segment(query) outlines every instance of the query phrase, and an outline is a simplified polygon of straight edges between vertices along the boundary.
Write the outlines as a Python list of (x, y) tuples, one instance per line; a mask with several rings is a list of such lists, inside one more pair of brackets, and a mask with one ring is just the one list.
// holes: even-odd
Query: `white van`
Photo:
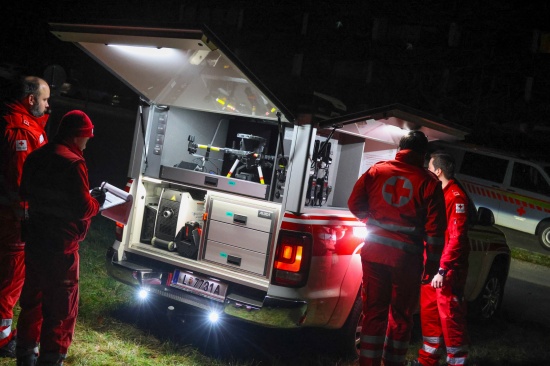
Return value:
[[(266, 326), (281, 328), (325, 328), (337, 332), (327, 346), (354, 354), (359, 341), (362, 308), (360, 292), (362, 277), (360, 253), (366, 233), (365, 226), (347, 210), (347, 200), (357, 179), (373, 162), (394, 157), (399, 140), (413, 126), (427, 134), (430, 140), (461, 140), (466, 132), (444, 121), (400, 105), (386, 106), (355, 114), (334, 116), (325, 108), (296, 108), (290, 111), (208, 30), (67, 24), (52, 24), (52, 33), (62, 41), (73, 42), (140, 95), (142, 102), (137, 111), (127, 189), (134, 198), (127, 223), (118, 222), (116, 238), (106, 257), (109, 274), (115, 279), (132, 286), (143, 295), (170, 302), (170, 311), (185, 317), (189, 306), (204, 310), (205, 315), (236, 318)], [(471, 249), (466, 297), (485, 319), (493, 316), (500, 306), (510, 263), (510, 251), (502, 232), (492, 226), (492, 214), (487, 210), (479, 210), (484, 219), (469, 231)], [(338, 107), (339, 102), (318, 93), (314, 97)]]
[(493, 211), (497, 225), (536, 235), (542, 247), (550, 251), (550, 163), (536, 162), (519, 158), (509, 153), (462, 143), (450, 144), (437, 141), (433, 146), (443, 149), (455, 157), (456, 161), (456, 174), (470, 194), (477, 207), (487, 207)]

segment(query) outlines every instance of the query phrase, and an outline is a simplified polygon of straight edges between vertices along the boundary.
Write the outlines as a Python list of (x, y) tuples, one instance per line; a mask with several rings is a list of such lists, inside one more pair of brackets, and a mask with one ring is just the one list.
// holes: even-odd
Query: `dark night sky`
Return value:
[[(290, 89), (309, 88), (341, 98), (351, 111), (363, 107), (377, 107), (371, 103), (391, 104), (397, 101), (439, 116), (473, 129), (472, 139), (491, 143), (497, 147), (518, 144), (521, 149), (532, 147), (534, 136), (548, 138), (539, 127), (550, 128), (550, 54), (530, 53), (534, 30), (550, 31), (550, 2), (543, 0), (523, 1), (479, 0), (453, 1), (411, 0), (390, 1), (374, 0), (362, 2), (341, 0), (325, 1), (302, 1), (299, 6), (293, 1), (235, 1), (230, 4), (217, 0), (195, 1), (176, 1), (166, 0), (147, 2), (134, 0), (96, 1), (59, 0), (55, 2), (13, 2), (3, 5), (3, 20), (0, 25), (0, 62), (10, 62), (24, 66), (26, 73), (41, 75), (48, 65), (59, 64), (68, 72), (78, 70), (85, 82), (102, 89), (120, 88), (120, 83), (75, 47), (58, 41), (48, 31), (48, 21), (98, 21), (115, 24), (131, 21), (136, 24), (154, 22), (167, 23), (187, 18), (189, 8), (196, 11), (195, 20), (200, 19), (201, 10), (208, 6), (212, 24), (216, 9), (234, 7), (245, 4), (246, 19), (255, 19), (244, 27), (248, 39), (258, 43), (242, 53), (243, 60), (276, 94)], [(301, 79), (297, 80), (289, 75), (270, 75), (269, 70), (281, 69), (290, 63), (293, 47), (312, 52)], [(405, 33), (396, 36), (399, 42), (388, 42), (382, 47), (372, 40), (372, 22), (378, 18), (386, 19), (389, 31)], [(299, 39), (288, 39), (278, 35), (300, 28), (299, 8), (307, 9), (311, 14), (310, 37), (305, 44)], [(360, 69), (356, 81), (337, 68), (346, 69), (346, 56), (352, 65), (374, 58), (374, 82), (365, 85), (365, 68)], [(446, 32), (451, 21), (461, 26), (460, 46), (448, 52)], [(228, 32), (220, 25), (215, 32), (231, 46), (240, 46), (242, 33)], [(526, 102), (524, 96), (525, 82), (530, 75), (534, 78), (531, 101)], [(440, 91), (442, 72), (450, 70), (446, 90)], [(519, 133), (519, 125), (527, 127), (528, 134)], [(413, 36), (417, 29), (423, 30), (417, 41)], [(285, 3), (293, 9), (285, 11)], [(200, 3), (198, 7), (189, 7), (194, 3)]]

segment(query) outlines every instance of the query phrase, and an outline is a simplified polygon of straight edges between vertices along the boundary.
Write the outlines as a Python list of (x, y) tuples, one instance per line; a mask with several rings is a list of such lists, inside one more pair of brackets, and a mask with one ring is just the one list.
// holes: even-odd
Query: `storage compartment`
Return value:
[(261, 253), (266, 253), (271, 234), (268, 232), (248, 229), (235, 225), (228, 224), (220, 222), (211, 221), (208, 238), (210, 240), (221, 242), (249, 250), (252, 250)]
[(202, 229), (198, 221), (189, 221), (181, 228), (176, 236), (175, 240), (176, 244), (176, 248), (179, 254), (184, 257), (192, 259), (197, 259), (200, 242), (202, 233)]
[(140, 242), (150, 244), (154, 234), (155, 227), (155, 223), (158, 211), (158, 203), (150, 203), (144, 206), (144, 210), (143, 219), (140, 238)]
[(272, 232), (273, 220), (275, 215), (273, 210), (262, 206), (257, 206), (250, 204), (246, 205), (241, 202), (230, 202), (218, 199), (211, 201), (211, 206), (210, 219), (247, 228), (268, 232)]
[(150, 242), (156, 247), (172, 251), (177, 250), (176, 235), (187, 222), (192, 221), (197, 221), (197, 216), (202, 216), (201, 203), (203, 202), (194, 199), (189, 192), (166, 188), (162, 192), (158, 208), (154, 230), (154, 235)]
[(260, 275), (265, 275), (267, 256), (263, 253), (256, 252), (214, 241), (208, 240), (206, 244), (205, 259), (234, 268)]
[(212, 195), (207, 199), (208, 207), (207, 238), (203, 255), (203, 259), (241, 270), (254, 273), (262, 276), (266, 275), (266, 268), (273, 243), (274, 228), (278, 221), (280, 206), (276, 204), (270, 204), (226, 195), (222, 196)]

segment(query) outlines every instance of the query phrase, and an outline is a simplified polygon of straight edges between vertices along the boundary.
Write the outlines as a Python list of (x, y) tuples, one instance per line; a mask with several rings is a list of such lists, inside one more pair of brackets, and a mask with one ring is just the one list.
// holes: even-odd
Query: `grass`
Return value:
[(519, 248), (511, 248), (512, 258), (540, 265), (547, 267), (550, 267), (550, 255), (541, 254), (539, 253), (531, 252), (527, 250)]
[[(93, 222), (91, 230), (80, 248), (81, 260), (80, 304), (75, 336), (66, 361), (66, 366), (87, 365), (93, 366), (106, 365), (183, 365), (205, 365), (209, 366), (228, 365), (241, 366), (262, 365), (324, 365), (347, 366), (356, 364), (331, 354), (328, 350), (331, 346), (321, 345), (309, 338), (315, 331), (303, 333), (285, 330), (267, 329), (235, 322), (228, 322), (223, 334), (210, 333), (201, 323), (191, 321), (179, 327), (156, 320), (149, 322), (140, 319), (140, 312), (134, 300), (131, 287), (112, 280), (106, 273), (104, 256), (113, 239), (114, 223), (102, 217), (96, 217)], [(504, 314), (488, 324), (472, 320), (469, 325), (471, 340), (471, 356), (477, 365), (541, 365), (550, 359), (550, 332), (535, 324), (518, 323)], [(524, 250), (512, 249), (514, 258), (550, 266), (550, 256), (530, 253)], [(421, 342), (419, 327), (415, 326), (407, 358), (416, 358)], [(14, 360), (0, 359), (0, 366), (14, 365)], [(180, 329), (176, 338), (168, 327)], [(15, 319), (20, 311), (17, 306)]]

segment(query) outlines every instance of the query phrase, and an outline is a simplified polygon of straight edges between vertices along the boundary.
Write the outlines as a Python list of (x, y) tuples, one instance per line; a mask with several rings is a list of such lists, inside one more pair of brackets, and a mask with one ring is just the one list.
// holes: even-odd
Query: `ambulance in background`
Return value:
[(525, 160), (510, 153), (468, 144), (460, 143), (449, 144), (441, 142), (436, 142), (431, 147), (447, 151), (456, 158), (456, 174), (477, 206), (487, 207), (493, 211), (497, 225), (536, 235), (541, 246), (546, 250), (550, 250), (550, 163)]
[[(464, 138), (465, 130), (448, 122), (401, 105), (392, 105), (346, 115), (344, 105), (336, 99), (317, 93), (308, 98), (313, 104), (288, 109), (208, 30), (74, 24), (51, 24), (53, 34), (60, 40), (74, 43), (140, 95), (142, 102), (137, 112), (127, 190), (134, 197), (127, 223), (118, 222), (116, 239), (107, 254), (107, 270), (112, 277), (155, 299), (162, 298), (178, 316), (184, 316), (189, 306), (204, 310), (205, 318), (232, 317), (260, 325), (281, 328), (321, 328), (336, 332), (327, 342), (326, 349), (349, 353), (356, 353), (361, 327), (361, 293), (362, 271), (360, 252), (366, 233), (366, 227), (347, 210), (347, 200), (358, 177), (376, 161), (394, 158), (401, 137), (411, 129), (420, 129), (432, 140), (458, 141)], [(473, 305), (472, 310), (489, 319), (499, 310), (510, 263), (510, 251), (502, 232), (492, 226), (492, 212), (480, 208), (479, 225), (470, 230), (471, 255), (466, 297)]]

